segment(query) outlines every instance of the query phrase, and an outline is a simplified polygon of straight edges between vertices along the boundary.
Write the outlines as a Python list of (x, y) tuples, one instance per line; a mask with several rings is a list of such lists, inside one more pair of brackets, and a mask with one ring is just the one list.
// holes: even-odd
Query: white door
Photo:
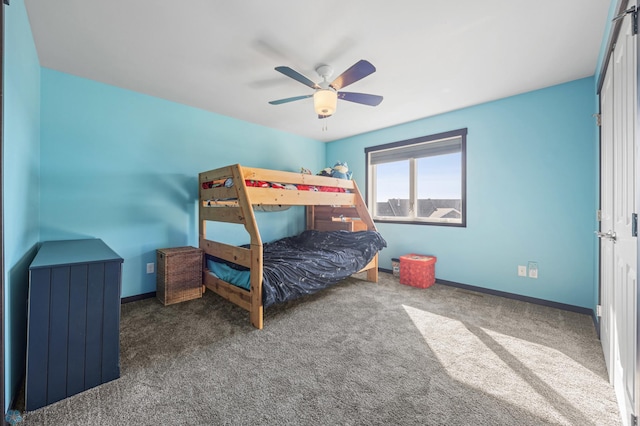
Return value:
[(636, 152), (635, 133), (637, 94), (636, 85), (636, 38), (633, 34), (632, 15), (627, 15), (624, 19), (613, 55), (613, 78), (614, 94), (613, 98), (614, 146), (614, 188), (613, 192), (614, 206), (614, 229), (617, 239), (614, 249), (614, 332), (617, 345), (614, 346), (614, 383), (624, 422), (637, 414), (636, 405), (636, 337), (637, 308), (636, 304), (637, 288), (637, 237), (633, 236), (635, 226), (633, 216), (636, 211)]
[(636, 206), (636, 113), (637, 109), (636, 38), (633, 34), (632, 16), (627, 14), (622, 23), (621, 28), (606, 75), (601, 96), (602, 122), (601, 175), (602, 213), (601, 232), (601, 303), (602, 307), (601, 338), (610, 378), (614, 385), (624, 425), (634, 424), (632, 419), (638, 414), (638, 385), (636, 364), (637, 350), (637, 243), (635, 214), (638, 210)]
[(613, 253), (614, 241), (606, 235), (612, 235), (614, 226), (613, 221), (613, 90), (611, 65), (606, 71), (605, 77), (600, 96), (601, 126), (600, 168), (601, 190), (601, 219), (600, 228), (601, 232), (600, 247), (600, 302), (601, 308), (600, 331), (602, 345), (610, 382), (613, 382), (613, 366), (611, 361), (613, 352), (613, 286), (614, 274), (613, 270), (614, 260)]

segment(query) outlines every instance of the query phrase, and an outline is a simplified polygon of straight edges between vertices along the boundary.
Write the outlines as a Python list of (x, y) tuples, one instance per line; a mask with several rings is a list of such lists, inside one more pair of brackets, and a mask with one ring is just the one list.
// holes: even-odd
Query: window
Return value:
[(448, 132), (371, 147), (365, 149), (367, 168), (367, 200), (369, 209), (373, 214), (374, 220), (384, 222), (458, 226), (466, 227), (466, 140), (467, 128)]

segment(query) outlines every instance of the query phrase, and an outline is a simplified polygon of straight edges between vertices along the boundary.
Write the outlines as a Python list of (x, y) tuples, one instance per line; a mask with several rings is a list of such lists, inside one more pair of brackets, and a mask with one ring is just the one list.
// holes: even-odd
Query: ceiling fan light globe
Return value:
[(335, 91), (328, 89), (319, 89), (314, 94), (314, 107), (315, 111), (318, 115), (327, 116), (331, 115), (335, 112), (337, 104), (337, 94)]

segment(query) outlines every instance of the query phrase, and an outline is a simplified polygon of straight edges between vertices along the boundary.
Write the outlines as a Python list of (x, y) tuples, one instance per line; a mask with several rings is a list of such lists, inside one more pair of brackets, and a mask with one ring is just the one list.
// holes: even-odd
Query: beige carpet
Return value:
[(121, 378), (44, 408), (26, 414), (24, 424), (31, 425), (366, 425), (619, 425), (619, 416), (612, 388), (607, 381), (601, 347), (589, 316), (473, 292), (437, 284), (426, 290), (400, 285), (395, 277), (382, 273), (378, 285), (352, 278), (318, 294), (267, 310), (264, 331), (251, 328), (247, 313), (209, 292), (201, 299), (164, 307), (155, 298), (123, 305), (121, 329)]

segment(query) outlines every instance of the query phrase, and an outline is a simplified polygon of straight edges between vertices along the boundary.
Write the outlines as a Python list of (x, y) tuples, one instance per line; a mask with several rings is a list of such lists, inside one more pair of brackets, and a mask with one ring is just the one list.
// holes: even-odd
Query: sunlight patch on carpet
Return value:
[[(608, 383), (591, 371), (555, 349), (478, 327), (466, 325), (460, 321), (404, 305), (405, 310), (438, 360), (452, 378), (470, 387), (480, 390), (550, 421), (562, 424), (572, 424), (571, 418), (584, 418), (587, 425), (592, 416), (604, 410), (616, 410), (611, 401), (604, 398), (586, 398), (590, 395), (605, 395), (609, 393)], [(568, 414), (566, 408), (559, 410), (555, 408), (574, 407)]]

